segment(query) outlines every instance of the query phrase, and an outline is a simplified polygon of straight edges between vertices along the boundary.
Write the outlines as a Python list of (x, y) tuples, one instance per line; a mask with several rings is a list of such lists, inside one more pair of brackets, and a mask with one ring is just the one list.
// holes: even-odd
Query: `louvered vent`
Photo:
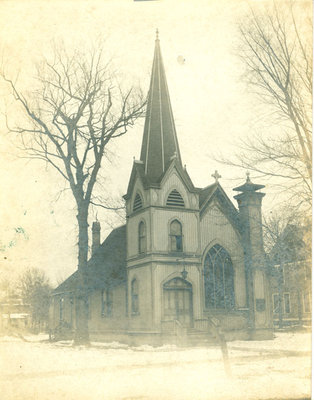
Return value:
[(141, 196), (137, 193), (135, 197), (133, 207), (133, 211), (136, 211), (142, 208), (143, 205), (142, 202)]
[(180, 193), (175, 189), (169, 194), (166, 204), (166, 205), (171, 206), (180, 207), (184, 207), (184, 201)]

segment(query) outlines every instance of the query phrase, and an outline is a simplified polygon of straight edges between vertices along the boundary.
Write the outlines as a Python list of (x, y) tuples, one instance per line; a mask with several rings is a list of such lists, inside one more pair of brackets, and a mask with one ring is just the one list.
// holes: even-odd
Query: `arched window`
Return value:
[(146, 225), (142, 220), (139, 224), (138, 233), (138, 239), (139, 249), (139, 253), (145, 253), (146, 251)]
[(182, 234), (182, 227), (181, 223), (177, 220), (175, 220), (171, 222), (170, 227), (170, 247), (171, 251), (179, 252), (183, 251)]
[(133, 211), (136, 211), (142, 208), (143, 206), (142, 198), (141, 197), (139, 193), (137, 193), (134, 200), (133, 207)]
[(233, 268), (230, 256), (224, 248), (217, 244), (210, 249), (205, 258), (204, 271), (205, 299), (205, 304), (206, 308), (226, 309), (230, 309), (234, 308), (234, 277)]
[(179, 207), (184, 207), (184, 201), (180, 193), (175, 189), (173, 190), (172, 190), (167, 199), (166, 205), (170, 206)]
[(131, 283), (131, 310), (133, 314), (135, 314), (139, 313), (139, 300), (138, 287), (138, 283), (137, 279), (133, 279)]

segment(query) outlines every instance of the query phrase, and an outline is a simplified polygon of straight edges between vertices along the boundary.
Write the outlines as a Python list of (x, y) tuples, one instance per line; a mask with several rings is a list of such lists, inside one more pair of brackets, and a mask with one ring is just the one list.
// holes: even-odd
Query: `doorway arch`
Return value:
[(192, 295), (193, 295), (191, 283), (179, 277), (176, 277), (171, 279), (164, 283), (163, 288), (163, 308), (164, 316), (165, 320), (176, 320), (180, 322), (184, 327), (192, 327), (193, 323), (193, 301)]

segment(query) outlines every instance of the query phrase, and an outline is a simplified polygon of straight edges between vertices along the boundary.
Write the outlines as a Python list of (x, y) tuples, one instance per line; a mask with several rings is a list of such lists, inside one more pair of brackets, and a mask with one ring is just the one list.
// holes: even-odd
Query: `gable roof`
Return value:
[(161, 183), (164, 178), (173, 164), (183, 182), (186, 186), (191, 192), (198, 192), (198, 189), (195, 188), (191, 179), (186, 169), (182, 167), (181, 163), (177, 159), (173, 159), (167, 170), (153, 183), (145, 173), (143, 163), (139, 161), (134, 161), (130, 179), (129, 182), (127, 192), (123, 197), (126, 200), (130, 198), (132, 194), (132, 190), (135, 184), (136, 179), (138, 176), (143, 185), (144, 189), (147, 189), (151, 187), (156, 188), (160, 188)]
[(212, 202), (214, 198), (217, 199), (225, 215), (230, 221), (235, 229), (240, 230), (239, 212), (229, 198), (219, 183), (220, 182), (215, 182), (214, 184), (210, 185), (203, 189), (198, 189), (200, 190), (199, 194), (199, 198), (200, 216), (202, 217), (208, 205)]
[(208, 186), (202, 189), (199, 189), (199, 205), (200, 209), (201, 209), (206, 200), (210, 198), (217, 188), (217, 183), (215, 183), (213, 184)]
[(176, 158), (171, 161), (171, 162), (168, 168), (160, 177), (158, 181), (158, 185), (160, 185), (160, 184), (171, 168), (173, 165), (173, 167), (178, 173), (182, 181), (185, 185), (187, 189), (193, 192), (198, 192), (198, 191), (194, 186), (192, 181), (186, 169), (187, 168), (183, 168), (181, 162)]
[[(88, 262), (87, 272), (86, 276), (87, 290), (102, 288), (113, 287), (126, 282), (126, 224), (113, 230), (95, 252)], [(53, 294), (58, 294), (66, 292), (71, 292), (75, 290), (79, 284), (79, 275), (78, 271), (76, 271), (54, 290)]]

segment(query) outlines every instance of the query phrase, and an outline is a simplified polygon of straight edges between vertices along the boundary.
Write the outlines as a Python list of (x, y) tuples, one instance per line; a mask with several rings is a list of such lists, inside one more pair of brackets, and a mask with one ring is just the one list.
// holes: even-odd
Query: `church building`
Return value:
[[(261, 209), (263, 185), (252, 183), (248, 175), (245, 183), (235, 189), (238, 208), (230, 200), (220, 184), (217, 170), (213, 176), (214, 182), (203, 188), (195, 187), (182, 161), (160, 47), (160, 42), (157, 34), (140, 158), (134, 161), (127, 191), (124, 197), (126, 206), (126, 224), (113, 230), (101, 245), (100, 240), (100, 222), (94, 222), (92, 228), (92, 255), (88, 264), (88, 327), (91, 340), (113, 340), (136, 344), (142, 343), (161, 344), (167, 342), (178, 336), (189, 338), (210, 338), (211, 327), (214, 323), (224, 334), (227, 340), (242, 339), (272, 339), (272, 306), (269, 287), (269, 280), (263, 245)], [(75, 330), (75, 292), (78, 281), (77, 271), (53, 291), (50, 324), (52, 332), (65, 334)]]

